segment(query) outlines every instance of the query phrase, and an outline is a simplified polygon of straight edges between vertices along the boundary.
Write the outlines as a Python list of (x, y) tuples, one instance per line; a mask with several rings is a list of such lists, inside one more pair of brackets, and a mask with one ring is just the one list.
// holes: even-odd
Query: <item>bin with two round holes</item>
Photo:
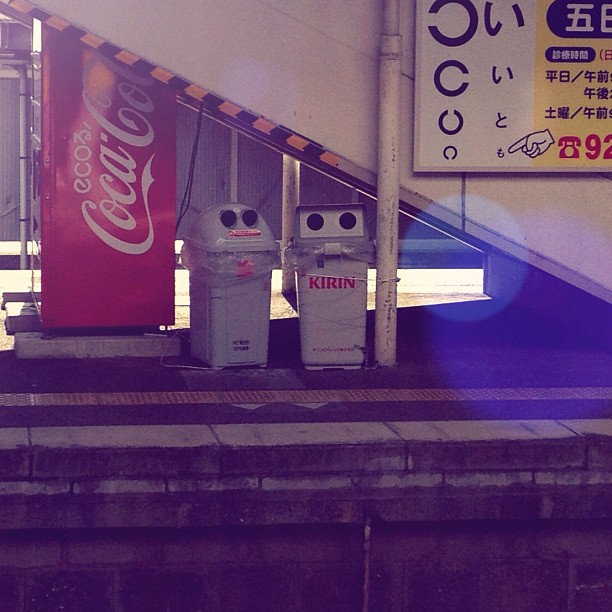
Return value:
[(192, 225), (185, 239), (181, 253), (182, 263), (189, 271), (191, 355), (214, 368), (241, 366), (267, 366), (268, 351), (272, 269), (278, 265), (278, 246), (268, 225), (256, 210), (242, 204), (233, 203), (216, 205), (202, 212)]
[(293, 242), (285, 252), (287, 264), (295, 268), (297, 276), (297, 295), (302, 363), (308, 369), (340, 368), (347, 369), (362, 367), (366, 354), (367, 281), (369, 264), (374, 258), (374, 247), (367, 228), (364, 205), (349, 203), (297, 207), (296, 232)]

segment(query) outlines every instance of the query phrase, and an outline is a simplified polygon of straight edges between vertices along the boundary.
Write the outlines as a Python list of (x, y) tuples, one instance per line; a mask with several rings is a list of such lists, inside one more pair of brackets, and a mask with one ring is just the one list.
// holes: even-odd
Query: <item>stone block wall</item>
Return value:
[(94, 612), (363, 611), (364, 598), (371, 612), (610, 612), (612, 585), (612, 422), (605, 420), (546, 421), (347, 423), (32, 428), (0, 430), (0, 612)]
[[(303, 525), (296, 526), (80, 531), (3, 534), (0, 546), (0, 609), (4, 612), (201, 612), (205, 611), (276, 612), (297, 611), (362, 612), (364, 590), (364, 530), (356, 526)], [(374, 612), (416, 611), (421, 612), (609, 612), (612, 586), (611, 522), (567, 521), (537, 522), (481, 522), (372, 524), (369, 568), (368, 609)]]

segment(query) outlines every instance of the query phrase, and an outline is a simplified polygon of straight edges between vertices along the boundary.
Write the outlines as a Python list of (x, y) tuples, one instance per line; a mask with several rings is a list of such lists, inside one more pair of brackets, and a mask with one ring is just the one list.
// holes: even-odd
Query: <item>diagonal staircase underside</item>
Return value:
[[(132, 67), (136, 72), (149, 74), (173, 88), (181, 101), (197, 110), (369, 194), (376, 196), (377, 89), (378, 49), (381, 29), (379, 7), (365, 0), (358, 0), (347, 8), (343, 2), (276, 0), (228, 0), (221, 5), (213, 0), (188, 0), (182, 3), (152, 3), (145, 0), (107, 0), (103, 3), (75, 3), (71, 0), (2, 0), (10, 9), (39, 20)], [(485, 251), (492, 248), (525, 261), (605, 300), (612, 301), (612, 248), (612, 174), (513, 176), (484, 176), (460, 174), (419, 175), (411, 171), (412, 91), (414, 68), (412, 58), (414, 3), (404, 2), (401, 19), (404, 36), (402, 81), (404, 113), (400, 208)]]

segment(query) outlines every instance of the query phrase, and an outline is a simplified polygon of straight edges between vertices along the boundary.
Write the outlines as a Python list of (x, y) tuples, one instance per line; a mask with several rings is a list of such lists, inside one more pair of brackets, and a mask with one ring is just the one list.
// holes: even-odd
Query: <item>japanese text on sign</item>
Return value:
[(610, 172), (612, 163), (612, 1), (577, 2), (570, 0), (496, 0), (417, 0), (417, 37), (415, 143), (415, 171), (528, 171), (565, 169)]

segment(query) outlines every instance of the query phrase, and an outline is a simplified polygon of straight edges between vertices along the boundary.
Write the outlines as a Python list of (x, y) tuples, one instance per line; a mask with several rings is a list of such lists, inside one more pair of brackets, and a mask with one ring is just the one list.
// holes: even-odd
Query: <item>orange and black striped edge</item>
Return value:
[(353, 164), (315, 142), (283, 126), (276, 124), (210, 92), (199, 85), (192, 83), (177, 75), (105, 40), (35, 6), (26, 0), (9, 0), (8, 6), (22, 14), (35, 19), (73, 38), (77, 38), (84, 44), (95, 49), (106, 57), (111, 58), (131, 67), (137, 74), (151, 76), (176, 91), (179, 101), (197, 110), (201, 108), (205, 114), (232, 128), (248, 134), (282, 152), (366, 191), (371, 191), (371, 185), (359, 179), (360, 169), (354, 168), (355, 172), (351, 171)]

